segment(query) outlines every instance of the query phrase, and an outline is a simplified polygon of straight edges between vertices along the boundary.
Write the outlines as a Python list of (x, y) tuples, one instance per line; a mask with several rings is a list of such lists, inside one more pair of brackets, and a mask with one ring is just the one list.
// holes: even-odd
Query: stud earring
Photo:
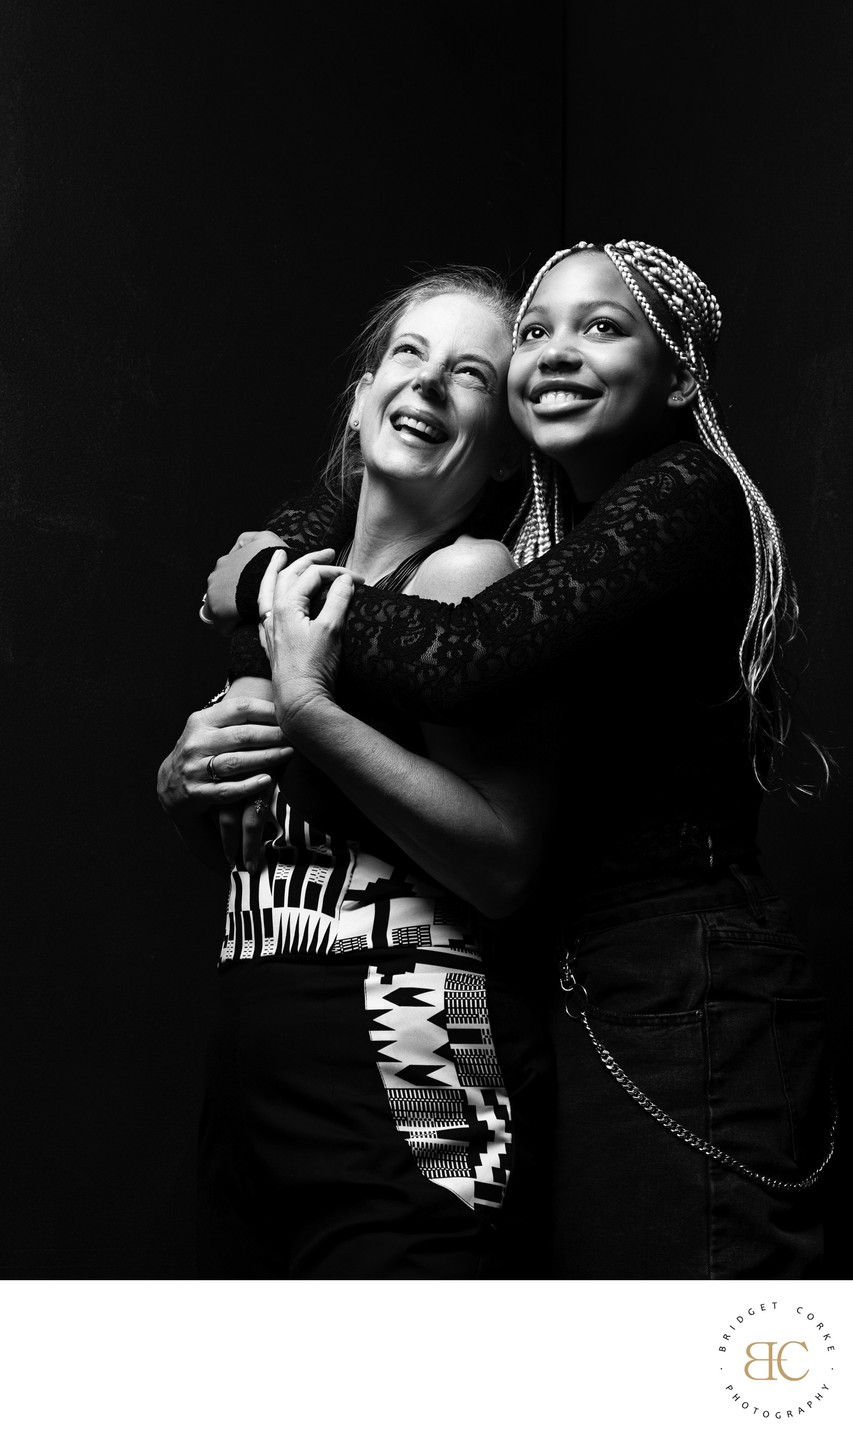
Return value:
[(360, 422), (357, 417), (353, 417), (350, 421), (351, 428), (355, 429), (359, 429)]

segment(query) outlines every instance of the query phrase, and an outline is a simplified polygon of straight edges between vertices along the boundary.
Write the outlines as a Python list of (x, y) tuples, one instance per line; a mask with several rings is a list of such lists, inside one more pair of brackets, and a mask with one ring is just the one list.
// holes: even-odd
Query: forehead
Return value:
[(395, 324), (391, 339), (402, 333), (417, 333), (434, 345), (443, 345), (452, 350), (467, 351), (475, 350), (483, 353), (497, 363), (505, 356), (508, 360), (510, 349), (510, 327), (482, 300), (467, 294), (443, 294), (410, 304)]
[(644, 316), (614, 265), (606, 255), (594, 252), (580, 252), (559, 262), (544, 276), (531, 302), (530, 308), (549, 305), (564, 306), (598, 302), (610, 299), (628, 308), (641, 320)]

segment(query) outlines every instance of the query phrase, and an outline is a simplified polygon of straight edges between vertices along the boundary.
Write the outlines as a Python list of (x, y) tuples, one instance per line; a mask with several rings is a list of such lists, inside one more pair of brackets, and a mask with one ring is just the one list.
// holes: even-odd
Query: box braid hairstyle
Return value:
[[(583, 241), (553, 254), (537, 272), (522, 299), (513, 327), (513, 353), (517, 346), (520, 323), (543, 277), (554, 265), (580, 250), (592, 250), (608, 256), (662, 344), (692, 373), (698, 386), (696, 399), (689, 411), (700, 441), (727, 464), (740, 482), (749, 513), (755, 553), (755, 582), (750, 612), (738, 653), (742, 684), (749, 701), (749, 731), (755, 771), (764, 787), (785, 746), (791, 726), (788, 690), (778, 668), (782, 652), (799, 631), (797, 596), (778, 523), (768, 503), (727, 442), (709, 381), (721, 320), (720, 304), (702, 280), (682, 261), (658, 247), (641, 241), (623, 240), (602, 245)], [(558, 470), (551, 460), (530, 449), (531, 485), (508, 533), (518, 533), (513, 546), (514, 557), (521, 566), (545, 552), (563, 536), (565, 524), (559, 496)], [(828, 777), (827, 759), (819, 745), (805, 735), (816, 750)], [(756, 762), (760, 751), (770, 764)], [(765, 678), (769, 681), (760, 697), (759, 692)], [(796, 784), (799, 791), (812, 791)]]
[(347, 384), (336, 406), (332, 444), (320, 473), (318, 484), (336, 495), (343, 504), (354, 504), (358, 496), (364, 467), (358, 431), (351, 426), (349, 418), (358, 382), (366, 372), (375, 372), (385, 355), (395, 326), (412, 307), (435, 297), (446, 295), (464, 295), (480, 301), (506, 324), (507, 336), (511, 337), (517, 302), (498, 275), (486, 267), (458, 265), (432, 271), (392, 294), (372, 311), (364, 327), (350, 348), (351, 360)]

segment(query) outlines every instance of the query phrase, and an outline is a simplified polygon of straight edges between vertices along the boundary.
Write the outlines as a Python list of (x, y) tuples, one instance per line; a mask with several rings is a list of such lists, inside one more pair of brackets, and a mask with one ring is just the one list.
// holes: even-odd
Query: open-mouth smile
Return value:
[(600, 397), (599, 393), (585, 386), (558, 384), (542, 384), (531, 391), (530, 400), (535, 407), (544, 410), (561, 410), (592, 403)]
[(412, 410), (402, 410), (394, 414), (391, 419), (392, 427), (399, 433), (430, 444), (439, 444), (445, 442), (448, 436), (445, 430), (432, 419), (428, 419)]

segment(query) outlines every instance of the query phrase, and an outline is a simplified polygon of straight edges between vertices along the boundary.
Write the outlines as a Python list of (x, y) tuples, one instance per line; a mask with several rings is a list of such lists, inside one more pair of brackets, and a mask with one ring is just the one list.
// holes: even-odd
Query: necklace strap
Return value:
[[(461, 525), (424, 545), (405, 558), (394, 569), (377, 580), (371, 587), (387, 591), (398, 592), (405, 588), (426, 558), (434, 552), (454, 542), (464, 531)], [(351, 539), (337, 556), (336, 563), (342, 567), (347, 563), (352, 549)]]

